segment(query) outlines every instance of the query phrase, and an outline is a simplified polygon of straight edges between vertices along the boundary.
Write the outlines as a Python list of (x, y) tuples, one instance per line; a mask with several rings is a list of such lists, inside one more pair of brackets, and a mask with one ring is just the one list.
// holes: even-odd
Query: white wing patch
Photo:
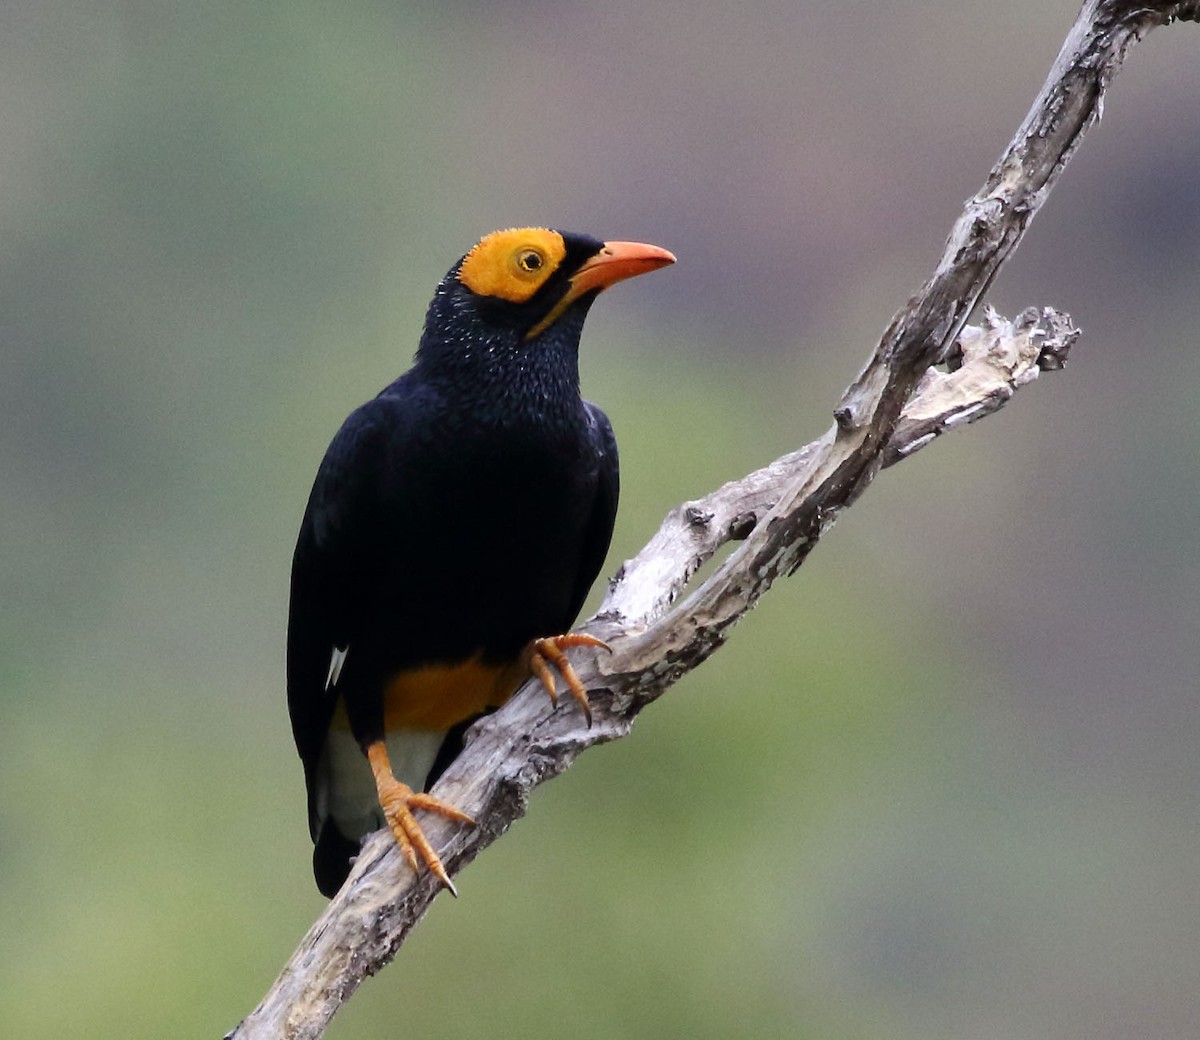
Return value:
[(325, 686), (326, 691), (330, 691), (335, 688), (339, 680), (349, 649), (348, 645), (344, 648), (334, 647), (332, 651)]

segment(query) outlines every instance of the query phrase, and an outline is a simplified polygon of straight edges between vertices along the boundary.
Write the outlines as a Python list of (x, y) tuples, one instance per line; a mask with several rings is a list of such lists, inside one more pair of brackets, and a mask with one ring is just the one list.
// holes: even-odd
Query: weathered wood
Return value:
[[(432, 817), (425, 828), (453, 876), (523, 814), (532, 788), (566, 769), (583, 748), (625, 736), (638, 712), (724, 643), (730, 629), (782, 575), (793, 573), (840, 513), (862, 493), (883, 466), (897, 463), (949, 430), (992, 413), (1041, 372), (1060, 368), (1077, 333), (1066, 316), (1052, 310), (1028, 311), (1011, 323), (988, 312), (981, 327), (964, 328), (965, 322), (1022, 236), (1089, 127), (1100, 117), (1105, 92), (1131, 46), (1157, 25), (1200, 18), (1200, 0), (1182, 3), (1135, 3), (1128, 0), (1088, 0), (1071, 29), (1044, 86), (1012, 141), (955, 224), (933, 276), (889, 324), (876, 351), (834, 411), (835, 422), (821, 438), (700, 499), (674, 508), (646, 547), (619, 570), (598, 613), (584, 627), (611, 642), (613, 654), (577, 654), (577, 667), (593, 702), (594, 724), (589, 729), (568, 697), (554, 710), (539, 687), (528, 683), (504, 709), (480, 723), (435, 790), (438, 796), (474, 815), (478, 825), (467, 829)], [(345, 886), (316, 921), (259, 1007), (228, 1035), (229, 1040), (311, 1040), (322, 1035), (328, 1022), (361, 981), (387, 964), (439, 890), (431, 877), (412, 875), (385, 831), (368, 838)], [(696, 570), (730, 540), (742, 542), (697, 589), (687, 587)]]

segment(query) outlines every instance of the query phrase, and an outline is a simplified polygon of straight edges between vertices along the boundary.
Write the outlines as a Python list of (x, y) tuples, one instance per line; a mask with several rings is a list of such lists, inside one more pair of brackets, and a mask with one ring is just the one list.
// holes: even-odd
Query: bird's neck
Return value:
[[(583, 315), (575, 323), (569, 315), (534, 340), (526, 340), (513, 330), (480, 330), (477, 326), (448, 332), (444, 327), (434, 333), (427, 327), (415, 360), (414, 373), (436, 386), (443, 404), (472, 417), (476, 422), (491, 423), (504, 428), (575, 420), (581, 406), (578, 360), (578, 344)], [(452, 350), (444, 349), (447, 342), (455, 344)]]

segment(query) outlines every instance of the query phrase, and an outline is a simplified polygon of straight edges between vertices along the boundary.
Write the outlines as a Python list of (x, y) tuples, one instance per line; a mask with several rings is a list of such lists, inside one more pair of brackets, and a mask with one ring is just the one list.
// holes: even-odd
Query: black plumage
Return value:
[[(531, 641), (568, 631), (605, 559), (616, 515), (619, 479), (616, 442), (604, 412), (579, 396), (578, 349), (583, 320), (599, 288), (673, 259), (661, 249), (646, 253), (629, 271), (606, 259), (607, 244), (591, 238), (533, 229), (496, 233), (451, 269), (435, 292), (412, 368), (349, 416), (331, 443), (317, 474), (300, 530), (293, 561), (287, 663), (289, 713), (306, 780), (317, 883), (326, 895), (337, 891), (363, 833), (392, 821), (380, 807), (367, 758), (360, 752), (381, 741), (405, 762), (395, 776), (416, 791), (426, 790), (453, 758), (466, 725), (482, 711), (499, 706), (527, 674)], [(397, 730), (408, 730), (408, 746), (397, 740)], [(409, 680), (403, 699), (394, 691)]]

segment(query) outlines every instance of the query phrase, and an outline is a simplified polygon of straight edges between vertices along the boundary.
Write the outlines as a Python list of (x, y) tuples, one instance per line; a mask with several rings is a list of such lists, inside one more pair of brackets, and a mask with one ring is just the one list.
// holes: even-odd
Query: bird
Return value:
[(454, 886), (415, 814), (422, 811), (471, 825), (470, 815), (427, 793), (461, 749), (465, 731), (477, 718), (502, 706), (528, 677), (536, 676), (556, 704), (556, 670), (591, 724), (586, 692), (564, 652), (576, 646), (605, 647), (599, 639), (571, 628), (605, 559), (614, 527), (619, 489), (618, 446), (605, 412), (580, 396), (578, 353), (583, 322), (598, 293), (612, 284), (676, 262), (668, 250), (640, 242), (611, 241), (545, 228), (527, 226), (488, 233), (453, 266), (435, 289), (411, 367), (344, 420), (319, 465), (298, 534), (292, 562), (286, 656), (287, 699), (293, 735), (305, 775), (314, 875), (320, 893), (330, 898), (342, 887), (365, 835), (387, 826), (413, 872), (424, 866), (453, 895)]

